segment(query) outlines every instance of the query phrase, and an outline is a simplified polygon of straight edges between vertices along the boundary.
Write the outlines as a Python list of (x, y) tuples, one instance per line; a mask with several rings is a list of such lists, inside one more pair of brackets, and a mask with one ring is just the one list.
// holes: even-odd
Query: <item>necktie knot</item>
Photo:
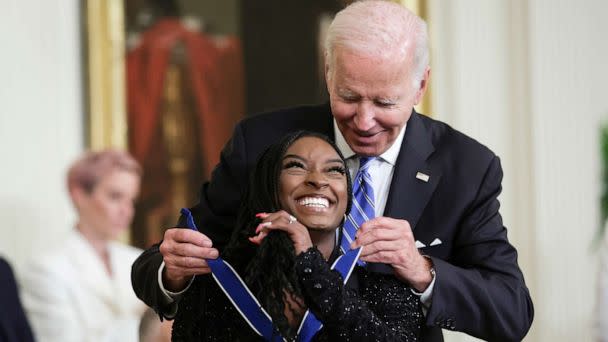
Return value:
[(371, 165), (370, 162), (371, 161), (375, 159), (375, 157), (362, 156), (359, 158), (360, 164), (359, 169), (362, 171), (366, 171), (369, 167)]

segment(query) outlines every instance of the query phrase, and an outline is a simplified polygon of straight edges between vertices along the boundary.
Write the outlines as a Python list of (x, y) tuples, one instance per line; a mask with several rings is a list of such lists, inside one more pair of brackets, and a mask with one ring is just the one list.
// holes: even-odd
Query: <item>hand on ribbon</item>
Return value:
[(180, 228), (171, 228), (166, 231), (162, 242), (159, 249), (165, 263), (165, 268), (163, 274), (163, 284), (167, 290), (177, 292), (185, 288), (192, 277), (199, 274), (207, 274), (211, 272), (205, 260), (206, 259), (216, 259), (219, 255), (218, 250), (214, 248), (210, 239), (203, 234), (195, 230)]
[(418, 291), (424, 291), (432, 281), (430, 270), (432, 266), (430, 260), (422, 256), (415, 244), (415, 240), (409, 222), (405, 220), (401, 220), (385, 217), (377, 217), (362, 224), (357, 231), (355, 241), (351, 244), (351, 248), (363, 247), (361, 255), (361, 260), (368, 262), (372, 262), (389, 264), (393, 266), (396, 276), (400, 279), (409, 283)]
[(298, 222), (296, 218), (283, 210), (272, 213), (261, 213), (255, 216), (263, 220), (256, 229), (256, 234), (258, 235), (248, 238), (251, 242), (259, 245), (268, 233), (273, 230), (279, 230), (287, 232), (294, 245), (296, 255), (307, 250), (313, 246), (308, 230), (305, 226)]

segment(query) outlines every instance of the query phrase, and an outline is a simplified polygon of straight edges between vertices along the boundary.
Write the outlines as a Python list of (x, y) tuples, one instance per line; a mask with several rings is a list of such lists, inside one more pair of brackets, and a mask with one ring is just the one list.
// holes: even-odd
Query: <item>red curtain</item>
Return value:
[(169, 64), (172, 49), (179, 41), (185, 47), (189, 80), (194, 97), (199, 127), (200, 147), (206, 175), (210, 175), (213, 167), (219, 160), (219, 151), (230, 136), (234, 125), (244, 113), (244, 75), (241, 42), (235, 37), (214, 38), (204, 34), (186, 29), (178, 19), (162, 19), (142, 35), (140, 44), (127, 54), (127, 75), (129, 142), (131, 151), (136, 158), (143, 163), (149, 155), (152, 142), (159, 120), (166, 72)]

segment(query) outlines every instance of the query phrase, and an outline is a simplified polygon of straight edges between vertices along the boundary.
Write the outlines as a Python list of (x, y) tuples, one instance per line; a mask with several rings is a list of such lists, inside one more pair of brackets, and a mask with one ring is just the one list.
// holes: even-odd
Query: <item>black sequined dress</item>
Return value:
[[(424, 319), (419, 298), (413, 294), (408, 286), (398, 280), (394, 276), (367, 272), (365, 268), (356, 266), (345, 287), (339, 272), (333, 271), (317, 249), (314, 247), (296, 257), (297, 264), (296, 268), (304, 294), (304, 299), (307, 306), (323, 324), (323, 328), (315, 336), (314, 341), (417, 341)], [(179, 308), (173, 327), (172, 341), (263, 341), (244, 320), (212, 278), (208, 276), (198, 276), (179, 303)]]

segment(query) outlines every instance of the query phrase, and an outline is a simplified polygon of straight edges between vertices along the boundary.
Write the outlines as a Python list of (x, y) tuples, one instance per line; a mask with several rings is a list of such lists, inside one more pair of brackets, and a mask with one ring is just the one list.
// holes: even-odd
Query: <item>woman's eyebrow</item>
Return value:
[(283, 160), (290, 158), (298, 159), (303, 161), (307, 161), (304, 158), (297, 155), (292, 154), (288, 154), (283, 157)]
[[(296, 159), (306, 162), (304, 161), (308, 161), (306, 159), (300, 156), (292, 154), (288, 154), (283, 157), (283, 160), (288, 159)], [(342, 165), (344, 165), (344, 163), (342, 159), (337, 158), (333, 158), (325, 161), (326, 164), (335, 163), (339, 163)]]
[(324, 163), (328, 164), (333, 163), (339, 163), (343, 165), (344, 165), (344, 163), (342, 159), (329, 159)]

